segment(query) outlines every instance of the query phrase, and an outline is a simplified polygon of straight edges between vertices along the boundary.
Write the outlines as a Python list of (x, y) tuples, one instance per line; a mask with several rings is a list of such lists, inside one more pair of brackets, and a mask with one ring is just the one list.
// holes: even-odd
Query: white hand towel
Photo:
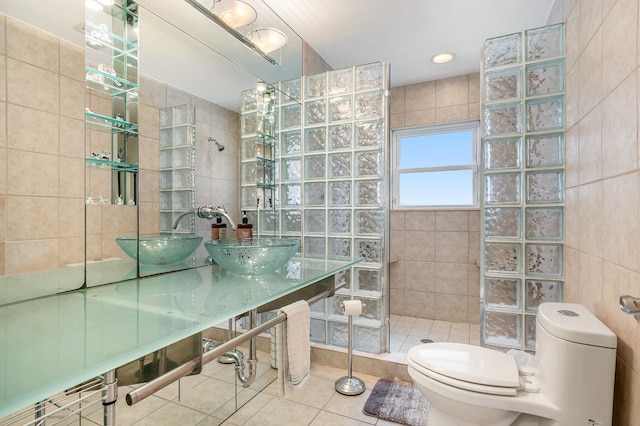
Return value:
[(287, 399), (287, 394), (300, 389), (310, 375), (310, 312), (308, 304), (304, 301), (297, 301), (280, 309), (279, 313), (287, 314), (287, 319), (277, 325), (276, 338), (279, 395)]

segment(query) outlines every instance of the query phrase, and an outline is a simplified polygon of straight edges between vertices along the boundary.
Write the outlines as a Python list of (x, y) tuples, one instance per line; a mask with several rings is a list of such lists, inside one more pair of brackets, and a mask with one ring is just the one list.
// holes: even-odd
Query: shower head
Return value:
[(222, 151), (225, 149), (224, 145), (223, 145), (213, 138), (211, 137), (209, 137), (208, 140), (209, 143), (215, 143), (216, 147), (217, 147), (218, 151)]

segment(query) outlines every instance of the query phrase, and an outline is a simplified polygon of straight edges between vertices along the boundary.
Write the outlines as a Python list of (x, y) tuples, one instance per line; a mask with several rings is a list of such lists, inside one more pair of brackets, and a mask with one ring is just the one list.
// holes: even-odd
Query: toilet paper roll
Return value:
[(360, 300), (346, 300), (343, 302), (344, 310), (344, 314), (347, 315), (360, 315), (362, 312), (362, 304)]

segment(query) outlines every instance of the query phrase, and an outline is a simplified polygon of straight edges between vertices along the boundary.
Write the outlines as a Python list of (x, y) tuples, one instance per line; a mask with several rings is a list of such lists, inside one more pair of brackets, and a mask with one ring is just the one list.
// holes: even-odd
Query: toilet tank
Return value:
[(582, 424), (611, 425), (614, 383), (617, 336), (593, 314), (582, 305), (563, 303), (544, 303), (539, 306), (536, 323), (536, 361), (541, 392), (544, 397), (559, 408), (563, 417), (560, 424)]

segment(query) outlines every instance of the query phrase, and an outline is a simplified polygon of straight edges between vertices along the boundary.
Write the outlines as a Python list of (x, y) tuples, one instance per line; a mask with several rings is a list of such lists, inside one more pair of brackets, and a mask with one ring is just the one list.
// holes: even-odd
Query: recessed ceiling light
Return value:
[(443, 53), (437, 54), (431, 57), (431, 61), (436, 64), (443, 64), (447, 63), (451, 61), (455, 58), (455, 54), (451, 52), (445, 52)]

